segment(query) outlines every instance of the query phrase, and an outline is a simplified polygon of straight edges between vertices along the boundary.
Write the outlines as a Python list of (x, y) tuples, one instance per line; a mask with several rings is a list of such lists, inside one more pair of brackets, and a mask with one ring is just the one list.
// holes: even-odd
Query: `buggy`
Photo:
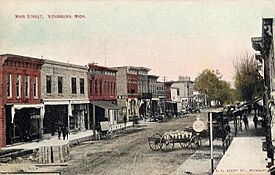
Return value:
[(97, 137), (99, 140), (104, 139), (106, 139), (107, 140), (111, 138), (112, 132), (110, 128), (109, 122), (107, 121), (101, 121), (100, 124), (100, 126), (97, 132)]

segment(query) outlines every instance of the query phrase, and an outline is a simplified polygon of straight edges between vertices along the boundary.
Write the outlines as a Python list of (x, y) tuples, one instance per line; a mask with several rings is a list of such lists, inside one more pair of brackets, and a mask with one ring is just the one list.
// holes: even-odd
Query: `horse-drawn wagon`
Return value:
[(182, 130), (180, 130), (167, 132), (162, 135), (158, 133), (153, 134), (152, 136), (148, 137), (149, 145), (150, 148), (154, 151), (162, 150), (163, 151), (168, 151), (173, 149), (175, 144), (175, 143), (179, 143), (182, 148), (186, 148), (189, 147), (193, 149), (195, 149), (201, 146), (202, 141), (199, 133), (195, 131), (191, 128), (186, 128)]

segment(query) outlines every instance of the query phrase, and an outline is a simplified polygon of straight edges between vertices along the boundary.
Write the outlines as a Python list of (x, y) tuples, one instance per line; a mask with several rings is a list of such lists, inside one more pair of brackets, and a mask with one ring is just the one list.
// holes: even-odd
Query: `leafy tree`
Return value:
[(206, 69), (196, 77), (194, 86), (195, 90), (199, 91), (199, 92), (207, 95), (209, 100), (214, 100), (218, 101), (222, 104), (225, 102), (229, 102), (232, 95), (233, 90), (230, 88), (230, 84), (228, 82), (221, 80), (222, 76), (219, 72), (218, 70), (212, 70)]
[(259, 67), (257, 61), (252, 57), (254, 56), (250, 56), (246, 53), (240, 58), (236, 60), (233, 63), (235, 71), (234, 78), (234, 83), (236, 88), (237, 94), (240, 100), (244, 100), (249, 101), (261, 95), (263, 91), (264, 87), (263, 83), (263, 79), (259, 73), (258, 71)]

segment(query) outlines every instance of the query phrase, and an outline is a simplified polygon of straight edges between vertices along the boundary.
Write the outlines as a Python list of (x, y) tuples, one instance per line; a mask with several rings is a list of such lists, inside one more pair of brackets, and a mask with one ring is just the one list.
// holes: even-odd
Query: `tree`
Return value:
[(219, 72), (218, 70), (213, 70), (205, 69), (197, 76), (195, 80), (194, 89), (198, 91), (203, 94), (207, 95), (209, 100), (211, 101), (212, 100), (218, 101), (222, 104), (229, 101), (231, 96), (232, 90), (229, 83), (225, 81), (221, 80), (222, 76)]
[(250, 101), (256, 97), (260, 96), (263, 92), (264, 87), (263, 83), (263, 79), (258, 71), (259, 67), (257, 61), (252, 57), (254, 56), (250, 56), (246, 53), (240, 58), (235, 60), (233, 63), (235, 71), (234, 78), (234, 83), (236, 88), (237, 94), (240, 100)]

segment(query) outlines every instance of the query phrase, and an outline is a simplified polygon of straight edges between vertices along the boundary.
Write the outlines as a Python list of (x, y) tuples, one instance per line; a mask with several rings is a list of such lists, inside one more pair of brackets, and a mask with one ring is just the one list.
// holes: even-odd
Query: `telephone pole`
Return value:
[[(92, 62), (92, 77), (91, 75), (92, 79), (92, 83), (93, 82), (92, 86), (95, 87), (93, 88), (94, 90), (92, 92), (93, 101), (95, 101), (95, 88), (96, 88), (95, 85), (95, 65), (99, 63)], [(95, 102), (93, 105), (93, 119), (92, 117), (93, 121), (92, 125), (93, 133), (93, 137), (95, 140), (96, 136), (96, 130), (95, 126), (96, 127), (95, 123), (96, 121), (95, 116), (96, 118), (95, 113)]]
[(164, 89), (164, 114), (166, 117), (166, 91), (165, 82), (167, 77), (165, 76), (163, 77)]

